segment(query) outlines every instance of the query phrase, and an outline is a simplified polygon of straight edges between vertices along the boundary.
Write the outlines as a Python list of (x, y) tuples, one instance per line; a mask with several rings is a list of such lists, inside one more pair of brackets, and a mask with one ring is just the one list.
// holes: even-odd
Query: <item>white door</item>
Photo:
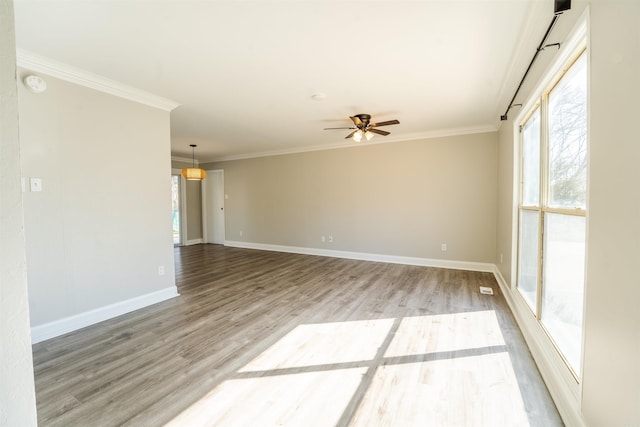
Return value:
[(206, 179), (204, 180), (206, 191), (205, 197), (206, 203), (206, 237), (207, 243), (224, 244), (225, 238), (224, 192), (224, 170), (208, 170)]

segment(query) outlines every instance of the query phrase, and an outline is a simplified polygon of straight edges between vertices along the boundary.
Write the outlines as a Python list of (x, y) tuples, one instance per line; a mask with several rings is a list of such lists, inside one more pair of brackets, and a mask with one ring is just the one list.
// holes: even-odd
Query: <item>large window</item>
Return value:
[(520, 188), (518, 224), (518, 257), (517, 288), (573, 372), (578, 376), (581, 368), (585, 255), (587, 172), (587, 56), (583, 51), (566, 70), (552, 88), (542, 95), (520, 127)]

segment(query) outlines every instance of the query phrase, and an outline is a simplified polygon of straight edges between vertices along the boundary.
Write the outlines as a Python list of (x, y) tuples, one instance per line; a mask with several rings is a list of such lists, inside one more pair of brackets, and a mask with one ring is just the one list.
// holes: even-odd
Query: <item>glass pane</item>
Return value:
[(549, 95), (549, 199), (548, 204), (552, 207), (585, 208), (586, 204), (587, 129), (587, 56), (583, 54), (568, 71)]
[(536, 312), (538, 272), (538, 241), (539, 213), (535, 211), (520, 210), (519, 233), (518, 272), (517, 287), (527, 302), (534, 312)]
[(522, 178), (523, 182), (522, 193), (522, 204), (526, 206), (539, 206), (540, 162), (540, 110), (538, 108), (525, 124), (522, 133)]
[(585, 217), (546, 213), (545, 217), (543, 274), (542, 321), (549, 333), (576, 373), (580, 373), (581, 338), (582, 334), (585, 256)]
[(174, 244), (180, 244), (181, 240), (180, 235), (180, 211), (179, 207), (180, 197), (179, 187), (180, 181), (180, 175), (172, 175), (172, 218), (173, 236), (173, 240)]

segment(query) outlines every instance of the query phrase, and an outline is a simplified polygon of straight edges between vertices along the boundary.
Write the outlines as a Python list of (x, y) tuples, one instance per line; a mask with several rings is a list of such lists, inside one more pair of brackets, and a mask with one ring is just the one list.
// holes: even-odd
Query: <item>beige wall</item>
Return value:
[[(385, 144), (372, 144), (356, 147), (215, 163), (201, 165), (207, 169), (224, 169), (225, 188), (226, 240), (413, 257), (480, 262), (495, 262), (496, 150), (497, 137), (495, 133), (480, 134)], [(320, 242), (321, 235), (333, 237), (334, 243)], [(449, 245), (446, 253), (441, 250), (441, 243)]]
[(202, 196), (201, 181), (190, 181), (186, 180), (186, 198), (187, 204), (186, 208), (187, 228), (187, 241), (201, 239), (203, 238), (202, 227)]
[[(640, 2), (629, 0), (592, 0), (590, 11), (590, 158), (589, 175), (587, 285), (586, 290), (583, 377), (580, 393), (575, 404), (588, 426), (613, 426), (640, 425), (640, 311), (637, 307), (640, 295), (637, 267), (640, 261), (640, 192), (635, 190), (640, 178), (640, 150), (636, 126), (639, 110), (637, 104), (640, 94)], [(498, 155), (499, 159), (497, 253), (504, 252), (505, 260), (499, 267), (506, 280), (510, 282), (513, 268), (505, 254), (512, 254), (513, 158), (514, 139), (511, 122), (503, 124), (499, 134)], [(575, 12), (562, 17), (566, 25), (575, 22), (585, 2), (578, 2), (574, 7)], [(543, 73), (541, 68), (532, 77), (534, 81)], [(523, 99), (529, 95), (525, 90)]]
[(25, 259), (25, 245), (23, 227), (23, 208), (20, 184), (20, 143), (19, 138), (14, 21), (12, 1), (0, 0), (0, 426), (33, 426), (37, 425), (33, 366), (32, 362), (27, 285)]
[(192, 167), (192, 163), (190, 162), (185, 162), (171, 159), (171, 165), (173, 169), (182, 169), (186, 167)]
[[(20, 123), (23, 177), (41, 177), (43, 192), (24, 192), (29, 293), (32, 326), (37, 326), (145, 295), (175, 287), (171, 221), (169, 112), (150, 107), (50, 77), (44, 76), (48, 86), (47, 91), (36, 96), (19, 84)], [(159, 275), (159, 266), (164, 266), (165, 274)], [(25, 70), (19, 70), (19, 77), (25, 76)]]
[(589, 425), (640, 425), (640, 311), (637, 306), (640, 299), (640, 280), (637, 275), (640, 262), (640, 193), (637, 188), (640, 178), (640, 146), (637, 127), (640, 95), (640, 2), (629, 0), (592, 1), (591, 37), (590, 150), (587, 286), (585, 322), (586, 328), (584, 366), (583, 410)]

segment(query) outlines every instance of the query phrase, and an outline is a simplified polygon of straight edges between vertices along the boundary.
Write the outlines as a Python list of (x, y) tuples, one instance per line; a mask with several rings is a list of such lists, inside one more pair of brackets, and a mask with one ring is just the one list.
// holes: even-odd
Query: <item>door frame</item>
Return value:
[(180, 196), (179, 205), (180, 227), (180, 242), (177, 246), (184, 246), (186, 241), (187, 232), (186, 209), (186, 181), (184, 177), (182, 177), (181, 172), (183, 170), (176, 168), (172, 168), (172, 176), (177, 175), (180, 177), (179, 184), (179, 188)]

